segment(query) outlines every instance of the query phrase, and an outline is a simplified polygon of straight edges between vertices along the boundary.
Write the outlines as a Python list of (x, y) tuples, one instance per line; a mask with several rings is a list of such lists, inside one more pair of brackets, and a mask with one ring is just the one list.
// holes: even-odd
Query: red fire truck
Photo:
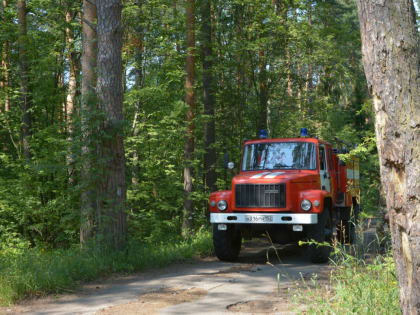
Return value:
[[(359, 209), (359, 163), (356, 158), (345, 163), (339, 160), (337, 154), (345, 152), (341, 143), (338, 148), (334, 148), (327, 142), (307, 136), (307, 131), (303, 129), (299, 138), (287, 138), (267, 139), (264, 135), (258, 140), (244, 141), (239, 173), (233, 176), (231, 190), (214, 192), (210, 196), (210, 221), (213, 225), (213, 241), (216, 255), (221, 260), (231, 261), (237, 258), (241, 248), (242, 238), (249, 239), (256, 236), (268, 233), (273, 242), (283, 244), (304, 240), (330, 243), (335, 236), (343, 242), (352, 242), (354, 238), (354, 231)], [(309, 245), (307, 249), (310, 260), (315, 263), (326, 262), (330, 253), (330, 246)], [(234, 165), (231, 161), (228, 167), (233, 169)]]

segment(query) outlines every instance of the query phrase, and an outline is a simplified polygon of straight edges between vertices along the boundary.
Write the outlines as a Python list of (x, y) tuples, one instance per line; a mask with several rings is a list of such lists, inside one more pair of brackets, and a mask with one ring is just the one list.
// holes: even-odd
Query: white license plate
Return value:
[(245, 219), (246, 222), (255, 223), (260, 222), (264, 223), (268, 223), (273, 222), (273, 216), (271, 215), (254, 215), (252, 216), (246, 216)]

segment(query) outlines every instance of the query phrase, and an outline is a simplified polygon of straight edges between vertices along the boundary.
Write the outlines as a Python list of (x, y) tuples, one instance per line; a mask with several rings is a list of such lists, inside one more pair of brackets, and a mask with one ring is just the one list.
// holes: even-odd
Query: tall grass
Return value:
[(307, 314), (379, 314), (401, 314), (398, 297), (399, 291), (391, 249), (382, 247), (387, 243), (377, 237), (367, 242), (363, 237), (363, 233), (359, 232), (359, 238), (355, 245), (350, 246), (334, 245), (334, 253), (331, 259), (333, 266), (329, 285), (323, 287), (316, 281), (304, 281), (304, 288), (298, 291), (298, 301), (307, 305)]
[(318, 285), (314, 287), (307, 285), (305, 290), (301, 290), (299, 294), (299, 300), (304, 302), (308, 306), (307, 313), (310, 314), (376, 314), (380, 315), (385, 314), (401, 314), (398, 297), (398, 285), (395, 274), (395, 269), (393, 258), (389, 255), (378, 257), (371, 263), (367, 264), (350, 263), (338, 266), (332, 273), (329, 287), (322, 287)]
[(8, 305), (28, 296), (36, 296), (67, 291), (72, 289), (80, 282), (92, 280), (111, 273), (125, 273), (143, 270), (152, 267), (160, 267), (175, 262), (189, 259), (196, 255), (210, 254), (212, 250), (211, 234), (203, 230), (194, 235), (194, 237), (188, 240), (171, 243), (156, 245), (151, 244), (143, 245), (137, 242), (130, 242), (124, 252), (106, 252), (93, 249), (76, 247), (69, 249), (62, 249), (45, 251), (38, 248), (23, 249), (17, 250), (4, 249), (0, 251), (0, 305)]

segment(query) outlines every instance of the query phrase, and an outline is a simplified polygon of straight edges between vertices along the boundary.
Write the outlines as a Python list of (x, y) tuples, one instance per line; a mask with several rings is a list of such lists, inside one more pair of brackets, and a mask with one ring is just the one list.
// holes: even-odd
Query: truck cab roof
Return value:
[(294, 138), (275, 138), (261, 139), (247, 140), (244, 142), (244, 146), (249, 144), (262, 143), (267, 143), (286, 142), (306, 142), (317, 143), (321, 144), (330, 145), (328, 142), (321, 140), (317, 138), (303, 137), (298, 137)]

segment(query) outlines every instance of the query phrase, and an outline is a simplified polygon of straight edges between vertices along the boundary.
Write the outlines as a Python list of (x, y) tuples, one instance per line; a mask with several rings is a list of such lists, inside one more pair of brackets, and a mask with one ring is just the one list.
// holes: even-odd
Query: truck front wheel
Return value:
[(240, 230), (231, 224), (227, 224), (227, 230), (218, 230), (218, 224), (213, 224), (213, 242), (216, 256), (223, 261), (235, 261), (239, 254), (241, 248), (242, 238)]
[[(322, 263), (327, 262), (331, 251), (332, 233), (332, 223), (330, 215), (330, 212), (328, 208), (324, 208), (323, 212), (318, 215), (318, 223), (313, 225), (308, 226), (307, 235), (308, 240), (312, 242), (316, 242), (316, 244), (310, 244), (307, 249), (308, 255), (312, 263)], [(326, 243), (328, 244), (321, 245), (321, 243)]]

